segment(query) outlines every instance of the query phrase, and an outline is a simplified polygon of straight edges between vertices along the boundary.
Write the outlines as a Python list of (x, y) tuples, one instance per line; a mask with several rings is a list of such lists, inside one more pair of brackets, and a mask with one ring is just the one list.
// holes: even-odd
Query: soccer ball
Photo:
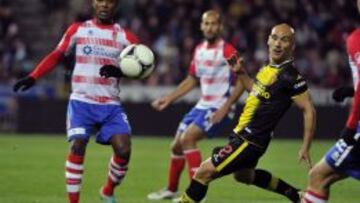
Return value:
[(138, 79), (143, 79), (147, 77), (153, 72), (155, 65), (155, 60), (154, 53), (146, 46), (142, 44), (132, 44), (123, 49), (119, 57), (119, 65), (120, 69), (125, 76), (129, 78)]

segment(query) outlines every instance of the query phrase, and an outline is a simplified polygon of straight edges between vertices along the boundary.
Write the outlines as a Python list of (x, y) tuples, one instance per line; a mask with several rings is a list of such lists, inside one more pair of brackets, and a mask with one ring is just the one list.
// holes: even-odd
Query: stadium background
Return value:
[[(339, 105), (331, 101), (331, 91), (338, 86), (352, 83), (351, 74), (345, 50), (345, 38), (359, 24), (360, 20), (354, 0), (222, 0), (121, 0), (118, 23), (129, 28), (140, 37), (143, 43), (148, 45), (156, 52), (157, 68), (150, 78), (144, 81), (122, 81), (121, 97), (128, 113), (135, 135), (169, 136), (165, 138), (144, 138), (145, 144), (140, 143), (141, 138), (135, 138), (134, 150), (143, 153), (136, 145), (146, 147), (146, 143), (154, 143), (162, 157), (164, 163), (157, 165), (162, 171), (166, 171), (167, 146), (181, 116), (190, 108), (198, 98), (199, 90), (194, 91), (162, 113), (158, 113), (150, 108), (149, 102), (173, 89), (185, 76), (194, 46), (201, 38), (199, 27), (201, 13), (207, 8), (217, 8), (223, 12), (225, 25), (224, 38), (232, 43), (246, 58), (246, 68), (253, 74), (267, 61), (266, 39), (271, 27), (278, 22), (287, 22), (296, 29), (296, 64), (299, 70), (308, 80), (318, 115), (316, 137), (330, 140), (316, 142), (323, 147), (315, 148), (315, 161), (337, 137), (340, 130), (343, 126), (348, 112), (349, 101)], [(1, 178), (0, 194), (4, 194), (17, 177), (21, 180), (22, 175), (16, 173), (17, 163), (13, 163), (17, 158), (25, 162), (23, 153), (16, 156), (17, 149), (39, 149), (33, 155), (35, 159), (57, 148), (64, 149), (56, 154), (60, 162), (53, 165), (62, 167), (66, 147), (64, 140), (66, 103), (69, 92), (69, 78), (71, 71), (72, 61), (70, 57), (28, 92), (16, 95), (12, 91), (12, 86), (17, 78), (27, 75), (45, 54), (54, 48), (68, 25), (75, 20), (83, 20), (91, 16), (91, 0), (0, 0), (0, 142), (1, 172), (11, 176)], [(302, 114), (293, 107), (282, 120), (274, 135), (278, 138), (300, 138), (302, 131)], [(3, 198), (0, 202), (64, 202), (61, 191), (63, 187), (59, 183), (56, 190), (60, 200), (38, 199), (35, 195), (44, 195), (33, 192), (16, 201), (12, 198), (12, 194), (17, 195), (26, 189), (16, 190)], [(288, 141), (276, 140), (275, 145), (290, 153), (300, 143), (298, 139)], [(294, 179), (302, 177), (299, 181), (304, 186), (306, 173), (293, 168), (280, 169), (275, 171), (285, 172)], [(360, 199), (355, 188), (355, 182), (338, 190), (339, 194), (350, 191), (353, 199), (338, 202), (356, 202)], [(222, 142), (216, 140), (207, 142), (203, 148), (210, 151), (211, 147)], [(271, 152), (273, 159), (287, 159), (280, 150), (280, 156)], [(58, 170), (55, 180), (62, 181), (62, 171)], [(265, 198), (268, 194), (256, 193), (253, 198)], [(272, 202), (281, 202), (278, 197), (272, 196)], [(31, 187), (34, 179), (30, 179), (27, 187)], [(239, 102), (239, 109), (243, 103), (244, 95)], [(48, 137), (55, 137), (57, 145)], [(270, 157), (265, 164), (274, 162)], [(106, 152), (100, 158), (107, 159)], [(37, 173), (26, 173), (30, 177)], [(134, 162), (139, 161), (135, 154)], [(139, 160), (145, 164), (154, 164)], [(3, 167), (9, 162), (10, 167)], [(143, 202), (137, 200), (127, 202)], [(35, 183), (42, 184), (38, 179)], [(86, 197), (92, 203), (91, 197)], [(91, 146), (102, 152), (101, 149)]]
[[(155, 51), (157, 60), (157, 69), (147, 81), (123, 81), (121, 97), (127, 108), (135, 134), (165, 135), (170, 133), (176, 128), (177, 122), (190, 105), (196, 101), (199, 91), (194, 91), (179, 103), (163, 113), (157, 113), (151, 110), (148, 103), (155, 98), (171, 90), (186, 74), (194, 45), (202, 39), (199, 27), (201, 13), (207, 8), (216, 8), (223, 12), (225, 25), (224, 38), (230, 41), (246, 58), (246, 66), (250, 73), (255, 73), (267, 59), (266, 39), (271, 27), (276, 23), (287, 22), (296, 28), (296, 64), (298, 69), (308, 80), (318, 112), (319, 122), (317, 135), (321, 137), (336, 137), (344, 122), (348, 110), (346, 105), (335, 105), (331, 100), (331, 90), (341, 85), (352, 84), (351, 76), (344, 45), (346, 36), (358, 25), (359, 19), (354, 0), (334, 0), (329, 3), (325, 0), (312, 1), (308, 0), (271, 1), (261, 0), (223, 0), (219, 1), (183, 0), (168, 1), (164, 0), (144, 0), (130, 1), (122, 0), (119, 7), (118, 22), (134, 31), (141, 40)], [(91, 0), (0, 0), (0, 7), (0, 127), (1, 131), (16, 132), (37, 132), (64, 133), (66, 101), (69, 93), (69, 81), (72, 64), (71, 56), (52, 73), (38, 82), (37, 86), (26, 93), (15, 95), (10, 88), (16, 79), (29, 73), (44, 55), (55, 47), (67, 26), (75, 20), (83, 20), (91, 17)], [(301, 136), (301, 126), (297, 118), (299, 114), (296, 110), (292, 110), (283, 121), (279, 128), (279, 136)], [(162, 125), (170, 117), (171, 121), (169, 125)], [(53, 119), (47, 119), (51, 115)], [(41, 109), (37, 108), (41, 104)]]

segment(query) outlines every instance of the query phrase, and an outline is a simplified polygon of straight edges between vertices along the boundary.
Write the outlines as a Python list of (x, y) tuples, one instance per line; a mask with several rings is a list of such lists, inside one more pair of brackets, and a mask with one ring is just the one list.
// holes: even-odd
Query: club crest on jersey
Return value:
[(92, 53), (92, 48), (89, 46), (85, 46), (83, 49), (84, 54), (89, 55)]

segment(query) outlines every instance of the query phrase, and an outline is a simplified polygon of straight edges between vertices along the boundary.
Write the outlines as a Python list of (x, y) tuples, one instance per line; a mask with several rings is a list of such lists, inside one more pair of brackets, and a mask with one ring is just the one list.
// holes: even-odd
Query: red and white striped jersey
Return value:
[(100, 77), (99, 72), (100, 68), (104, 65), (113, 65), (118, 66), (117, 59), (123, 48), (132, 43), (136, 43), (137, 41), (135, 37), (129, 32), (125, 30), (118, 24), (107, 25), (97, 24), (94, 19), (79, 23), (75, 23), (70, 26), (64, 35), (56, 49), (67, 55), (71, 50), (75, 49), (75, 59), (76, 61), (72, 78), (72, 92), (70, 98), (90, 103), (101, 104), (120, 104), (119, 98), (118, 79), (112, 78), (104, 78)]
[(360, 83), (359, 79), (360, 71), (360, 28), (358, 28), (349, 35), (346, 42), (347, 47), (347, 51), (349, 58), (349, 63), (352, 71), (353, 81), (355, 92), (351, 110), (350, 115), (347, 122), (347, 127), (352, 129), (356, 129), (359, 123), (360, 115), (360, 87), (359, 89)]
[(196, 106), (196, 108), (204, 109), (205, 108), (220, 108), (226, 101), (231, 94), (235, 81), (236, 75), (231, 71), (226, 59), (237, 53), (234, 47), (220, 38), (214, 45), (209, 45), (207, 41), (200, 43), (195, 49), (192, 61), (189, 70), (189, 74), (199, 79), (200, 83), (201, 93), (201, 97)]
[(349, 58), (349, 62), (352, 72), (354, 87), (356, 89), (357, 89), (357, 85), (359, 81), (360, 65), (360, 28), (358, 29), (357, 29), (353, 32), (351, 34), (347, 39), (347, 51)]

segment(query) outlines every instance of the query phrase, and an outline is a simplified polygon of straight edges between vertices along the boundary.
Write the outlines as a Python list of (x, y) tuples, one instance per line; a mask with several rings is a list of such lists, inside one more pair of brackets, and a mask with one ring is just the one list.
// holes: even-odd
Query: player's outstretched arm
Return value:
[(164, 109), (170, 104), (174, 101), (181, 97), (187, 93), (195, 87), (196, 87), (198, 82), (193, 76), (189, 75), (176, 87), (176, 88), (174, 91), (167, 95), (159, 99), (155, 100), (152, 104), (153, 108), (154, 108), (159, 111), (163, 110)]
[(236, 54), (234, 54), (228, 59), (227, 60), (233, 72), (235, 72), (238, 76), (246, 90), (249, 92), (252, 90), (253, 83), (254, 83), (253, 79), (251, 79), (247, 73), (245, 68), (244, 65), (244, 59)]
[(49, 72), (54, 69), (59, 62), (63, 57), (63, 53), (59, 50), (56, 49), (46, 56), (31, 73), (27, 76), (18, 80), (13, 87), (13, 90), (16, 92), (20, 90), (21, 91), (25, 91), (35, 85), (37, 79), (41, 77)]
[(300, 149), (299, 154), (299, 161), (305, 161), (309, 168), (311, 168), (312, 164), (311, 159), (309, 153), (314, 134), (314, 132), (316, 124), (316, 112), (310, 97), (309, 91), (307, 91), (302, 94), (293, 98), (295, 104), (303, 111), (304, 123), (304, 130), (303, 143)]
[(62, 60), (66, 52), (67, 52), (75, 45), (75, 41), (76, 41), (74, 37), (77, 30), (81, 23), (73, 23), (67, 30), (63, 36), (62, 39), (57, 46), (56, 49), (51, 52), (45, 57), (44, 58), (30, 74), (24, 78), (23, 78), (16, 82), (13, 89), (16, 93), (19, 90), (24, 91), (30, 88), (34, 85), (36, 80), (54, 69), (58, 63)]

